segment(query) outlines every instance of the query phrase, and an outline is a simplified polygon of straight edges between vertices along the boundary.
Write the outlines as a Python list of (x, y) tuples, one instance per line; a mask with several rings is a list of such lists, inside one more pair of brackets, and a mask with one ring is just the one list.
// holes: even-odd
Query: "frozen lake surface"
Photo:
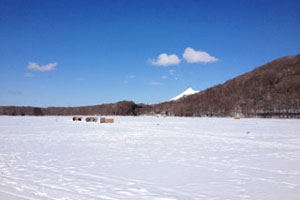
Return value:
[(229, 118), (193, 118), (121, 117), (115, 117), (115, 124), (108, 124), (77, 122), (73, 122), (71, 117), (11, 117), (1, 116), (0, 121), (0, 199), (7, 200), (67, 200), (71, 199), (78, 200), (98, 199), (111, 200), (117, 199), (190, 200), (196, 199), (211, 200), (239, 200), (243, 199), (264, 200), (300, 200), (300, 120), (246, 119), (236, 120)]

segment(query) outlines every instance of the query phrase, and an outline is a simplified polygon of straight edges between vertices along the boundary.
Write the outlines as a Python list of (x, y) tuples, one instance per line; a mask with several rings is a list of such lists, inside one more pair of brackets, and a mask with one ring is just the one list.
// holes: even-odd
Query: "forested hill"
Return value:
[(91, 106), (73, 107), (53, 107), (43, 108), (34, 107), (0, 106), (0, 115), (94, 115), (130, 115), (153, 114), (159, 114), (175, 116), (217, 116), (221, 117), (241, 115), (247, 117), (295, 117), (300, 118), (300, 55), (280, 58), (266, 64), (224, 83), (207, 89), (196, 94), (187, 96), (176, 101), (170, 101), (152, 105), (136, 104), (131, 101), (123, 101), (115, 103)]
[(232, 116), (239, 114), (250, 117), (257, 116), (271, 116), (286, 117), (286, 115), (299, 117), (300, 113), (300, 55), (280, 58), (268, 63), (240, 76), (228, 81), (223, 84), (218, 85), (196, 94), (188, 96), (176, 102), (167, 102), (153, 106), (154, 112), (164, 112), (172, 115), (181, 116)]

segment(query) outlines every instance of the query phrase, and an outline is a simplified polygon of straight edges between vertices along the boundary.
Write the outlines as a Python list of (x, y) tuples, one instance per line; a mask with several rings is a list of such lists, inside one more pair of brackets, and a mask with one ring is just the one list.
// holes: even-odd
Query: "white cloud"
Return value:
[(135, 75), (131, 75), (127, 78), (133, 79), (137, 77)]
[(165, 53), (163, 53), (159, 55), (157, 59), (149, 59), (150, 63), (153, 65), (159, 66), (163, 66), (178, 65), (181, 61), (176, 54), (173, 54), (169, 55)]
[(219, 59), (210, 55), (209, 53), (202, 51), (196, 51), (192, 48), (188, 48), (190, 47), (186, 48), (184, 52), (183, 57), (188, 63), (204, 63), (217, 62)]
[(162, 79), (167, 79), (167, 76), (163, 75), (165, 76), (161, 76)]
[(26, 77), (33, 77), (33, 74), (29, 72), (27, 72), (23, 75)]
[(161, 83), (156, 81), (153, 81), (149, 83), (149, 85), (154, 86), (163, 85)]
[(170, 69), (172, 70), (169, 70), (170, 75), (174, 75), (175, 71), (176, 70)]
[(42, 72), (51, 71), (55, 69), (57, 65), (57, 63), (51, 63), (44, 65), (40, 65), (36, 63), (33, 62), (29, 62), (28, 66), (27, 67), (29, 70)]

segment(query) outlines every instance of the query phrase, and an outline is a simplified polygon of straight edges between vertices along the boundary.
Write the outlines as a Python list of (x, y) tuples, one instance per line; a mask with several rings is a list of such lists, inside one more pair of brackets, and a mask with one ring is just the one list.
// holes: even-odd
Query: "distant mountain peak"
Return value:
[(196, 93), (200, 91), (193, 90), (192, 88), (187, 88), (186, 90), (177, 96), (171, 99), (170, 100), (170, 101), (174, 101), (178, 100), (183, 97), (186, 96), (188, 96)]

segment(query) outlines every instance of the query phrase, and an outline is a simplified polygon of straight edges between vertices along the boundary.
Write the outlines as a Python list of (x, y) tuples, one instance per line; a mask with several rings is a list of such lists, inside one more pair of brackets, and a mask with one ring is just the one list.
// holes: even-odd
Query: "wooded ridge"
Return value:
[(90, 106), (72, 107), (49, 107), (45, 108), (33, 107), (11, 106), (0, 106), (0, 115), (33, 115), (37, 116), (48, 115), (152, 115), (158, 114), (170, 116), (196, 116), (200, 117), (207, 116), (225, 117), (238, 115), (242, 117), (268, 117), (291, 118), (300, 118), (300, 55), (280, 58), (259, 67), (249, 72), (227, 81), (225, 83), (217, 85), (195, 94), (187, 96), (176, 101), (170, 101), (152, 105), (140, 104), (136, 104), (132, 101), (122, 101), (115, 103)]

